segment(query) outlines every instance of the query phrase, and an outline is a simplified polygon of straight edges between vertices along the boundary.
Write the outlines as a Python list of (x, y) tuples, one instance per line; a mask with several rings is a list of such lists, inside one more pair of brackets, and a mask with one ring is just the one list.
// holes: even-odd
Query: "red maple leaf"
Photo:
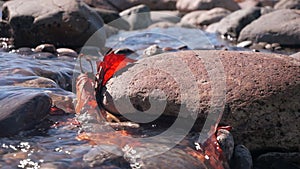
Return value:
[(101, 85), (102, 86), (104, 86), (111, 77), (119, 70), (123, 68), (129, 63), (135, 62), (135, 60), (128, 58), (127, 58), (125, 54), (116, 54), (113, 52), (108, 53), (110, 54), (105, 55), (103, 61), (97, 63), (97, 72), (99, 73), (100, 79), (98, 80), (102, 80)]

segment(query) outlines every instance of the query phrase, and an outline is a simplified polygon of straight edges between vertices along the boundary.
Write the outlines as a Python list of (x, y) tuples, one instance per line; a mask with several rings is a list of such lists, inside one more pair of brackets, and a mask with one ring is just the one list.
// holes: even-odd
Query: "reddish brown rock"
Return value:
[[(141, 115), (141, 113), (151, 113), (156, 116), (162, 113), (173, 116), (177, 116), (180, 109), (186, 114), (179, 116), (184, 118), (193, 117), (196, 113), (198, 116), (198, 124), (201, 125), (206, 116), (213, 106), (212, 103), (218, 103), (221, 107), (225, 105), (224, 114), (220, 123), (229, 125), (233, 127), (232, 133), (237, 144), (245, 144), (250, 150), (278, 148), (289, 150), (300, 150), (298, 142), (300, 120), (299, 115), (300, 106), (299, 102), (300, 98), (300, 62), (292, 57), (282, 55), (247, 52), (209, 51), (184, 51), (186, 52), (168, 53), (162, 54), (143, 59), (131, 66), (125, 71), (121, 71), (113, 78), (108, 82), (106, 91), (104, 91), (104, 105), (109, 111), (125, 115), (132, 114), (131, 118)], [(156, 106), (151, 107), (149, 100)], [(227, 100), (222, 100), (225, 94)], [(161, 109), (160, 105), (167, 105)], [(116, 104), (118, 108), (116, 111)]]

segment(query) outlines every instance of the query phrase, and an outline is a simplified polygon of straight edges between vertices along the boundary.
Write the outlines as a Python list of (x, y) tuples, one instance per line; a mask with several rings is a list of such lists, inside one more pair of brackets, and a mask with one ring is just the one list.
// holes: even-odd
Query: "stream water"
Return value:
[[(16, 136), (0, 138), (0, 168), (63, 168), (89, 168), (96, 160), (90, 160), (95, 148), (86, 141), (80, 141), (76, 139), (79, 129), (74, 119), (74, 109), (73, 100), (76, 96), (72, 91), (72, 82), (74, 73), (79, 71), (75, 69), (76, 59), (65, 57), (60, 57), (56, 58), (47, 53), (32, 53), (25, 49), (21, 49), (16, 53), (12, 53), (0, 52), (0, 58), (1, 62), (0, 67), (0, 91), (2, 94), (8, 92), (34, 92), (45, 93), (51, 96), (53, 103), (68, 113), (64, 115), (50, 115), (40, 124), (33, 129), (28, 131), (23, 131)], [(162, 47), (167, 47), (176, 48), (185, 45), (192, 49), (213, 49), (217, 46), (225, 46), (223, 42), (218, 40), (216, 35), (212, 34), (207, 34), (195, 29), (176, 28), (162, 29), (157, 28), (138, 32), (123, 32), (108, 39), (106, 45), (113, 48), (126, 47), (135, 51), (140, 55), (145, 48), (151, 45), (156, 44)], [(106, 168), (130, 168), (130, 163), (121, 159), (115, 158), (107, 158), (107, 162), (102, 162), (99, 166)], [(175, 164), (176, 160), (188, 158), (181, 151), (189, 147), (186, 143), (180, 148), (176, 148), (172, 151), (178, 152), (169, 157), (164, 156), (166, 162), (174, 161), (173, 164), (179, 166), (184, 164)], [(153, 135), (163, 128), (157, 124), (152, 124), (149, 129), (154, 128), (159, 130), (148, 130), (147, 126), (141, 129), (144, 136)], [(158, 140), (157, 150), (161, 150), (163, 140)], [(121, 148), (116, 145), (112, 145), (108, 142), (102, 146), (112, 146), (112, 148)], [(34, 81), (38, 79), (42, 79), (39, 83)], [(109, 139), (114, 139), (118, 140), (118, 137)], [(195, 164), (194, 167), (201, 165)], [(192, 159), (186, 159), (187, 162)], [(190, 162), (188, 165), (194, 164)]]
[[(50, 58), (46, 53), (32, 54), (21, 54), (0, 52), (0, 93), (10, 92), (25, 91), (45, 93), (51, 96), (53, 103), (68, 113), (61, 115), (50, 115), (39, 125), (34, 129), (28, 131), (24, 131), (12, 137), (6, 137), (0, 138), (0, 168), (6, 169), (21, 168), (88, 168), (95, 165), (99, 168), (130, 168), (130, 161), (110, 154), (105, 151), (101, 151), (101, 146), (107, 146), (111, 149), (117, 149), (116, 151), (122, 154), (122, 150), (117, 146), (108, 141), (102, 145), (94, 146), (86, 141), (80, 141), (76, 138), (80, 130), (75, 120), (73, 100), (76, 96), (72, 90), (73, 86), (72, 84), (74, 72), (79, 73), (76, 69), (76, 59), (66, 57)], [(127, 32), (122, 32), (107, 39), (106, 46), (114, 48), (126, 47), (135, 51), (140, 55), (144, 49), (151, 45), (156, 44), (161, 47), (170, 47), (175, 49), (185, 45), (192, 49), (219, 49), (223, 47), (230, 48), (229, 44), (219, 39), (216, 34), (208, 34), (196, 29), (178, 28), (169, 28), (167, 29), (155, 28), (150, 30)], [(165, 155), (158, 158), (149, 158), (143, 163), (154, 163), (158, 160), (165, 161), (165, 164), (171, 164), (170, 168), (180, 168), (184, 167), (191, 168), (201, 168), (201, 164), (186, 154), (188, 148), (189, 152), (195, 151), (190, 148), (192, 136), (188, 136), (181, 144), (173, 149)], [(152, 124), (142, 128), (144, 137), (148, 135), (155, 135), (158, 131), (153, 129), (163, 130), (158, 124)], [(153, 146), (158, 151), (164, 148), (164, 140), (157, 140), (157, 145)], [(118, 137), (111, 136), (110, 140), (114, 140), (121, 142)], [(34, 80), (42, 78), (42, 83), (34, 83)], [(159, 168), (163, 163), (153, 165)]]

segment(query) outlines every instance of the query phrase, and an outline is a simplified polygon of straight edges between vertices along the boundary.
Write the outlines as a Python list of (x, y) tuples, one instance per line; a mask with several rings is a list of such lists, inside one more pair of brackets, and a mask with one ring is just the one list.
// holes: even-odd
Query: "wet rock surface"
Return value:
[(25, 56), (14, 54), (1, 53), (0, 57), (3, 63), (0, 67), (1, 68), (0, 73), (1, 78), (0, 82), (1, 98), (0, 104), (1, 106), (1, 126), (7, 129), (0, 134), (2, 136), (11, 136), (16, 134), (21, 131), (33, 129), (49, 114), (50, 108), (54, 104), (65, 111), (72, 112), (74, 94), (67, 91), (72, 89), (72, 76), (74, 64), (65, 62), (59, 62), (48, 60), (31, 59), (31, 56), (39, 55), (38, 53)]
[[(126, 114), (133, 114), (132, 116), (128, 115), (131, 119), (139, 111), (162, 113), (173, 116), (177, 116), (180, 106), (185, 114), (183, 117), (187, 117), (198, 114), (198, 118), (203, 120), (209, 111), (209, 104), (212, 93), (213, 82), (210, 80), (203, 64), (203, 59), (207, 58), (214, 59), (219, 57), (224, 67), (226, 82), (226, 100), (224, 114), (220, 123), (229, 124), (233, 127), (232, 133), (237, 144), (241, 143), (246, 145), (251, 151), (261, 149), (276, 148), (290, 150), (300, 150), (297, 141), (297, 123), (293, 123), (300, 120), (297, 116), (299, 109), (299, 62), (287, 56), (249, 52), (196, 51), (190, 52), (171, 53), (153, 56), (149, 58), (141, 60), (129, 68), (125, 71), (118, 74), (108, 82), (104, 96), (104, 106), (112, 112)], [(185, 84), (184, 88), (191, 89), (193, 88), (192, 82), (196, 82), (199, 93), (200, 103), (196, 93), (189, 95), (188, 99), (180, 97), (180, 92), (182, 83), (178, 83), (173, 77), (184, 77)], [(192, 81), (184, 71), (183, 62), (194, 74), (196, 81)], [(151, 104), (157, 105), (166, 104), (166, 109), (151, 111)], [(167, 98), (166, 103), (159, 103), (160, 98)], [(161, 63), (164, 67), (153, 67), (150, 65), (159, 65)], [(160, 90), (164, 93), (151, 93), (155, 90)], [(220, 70), (213, 64), (212, 70)], [(177, 76), (173, 76), (169, 73), (177, 73)], [(125, 100), (131, 99), (128, 104)], [(222, 97), (218, 94), (217, 99)], [(151, 103), (152, 99), (156, 102)]]
[[(245, 27), (241, 32), (238, 41), (251, 40), (257, 42), (278, 43), (281, 45), (291, 46), (295, 46), (299, 45), (300, 33), (299, 34), (300, 28), (299, 21), (300, 17), (299, 10), (282, 9), (284, 10), (279, 10), (266, 14), (262, 16)], [(262, 27), (262, 24), (267, 26)]]
[[(5, 3), (2, 8), (3, 14), (2, 18), (9, 23), (13, 31), (14, 43), (16, 47), (28, 46), (33, 47), (43, 43), (50, 43), (56, 46), (77, 48), (82, 46), (93, 33), (103, 26), (103, 23), (101, 18), (83, 2), (70, 0), (66, 1), (61, 1), (43, 0), (37, 1), (33, 0), (27, 1), (25, 5), (23, 0), (16, 0), (14, 1), (10, 1)], [(103, 32), (98, 35), (97, 39), (101, 48), (104, 45), (105, 41), (105, 35)]]
[(0, 137), (7, 136), (11, 136), (17, 134), (18, 132), (34, 128), (34, 126), (38, 124), (45, 118), (49, 111), (52, 104), (50, 97), (46, 93), (33, 92), (29, 90), (15, 91), (14, 87), (12, 89), (0, 87), (1, 94), (0, 97), (0, 106), (1, 104), (0, 113), (0, 127), (3, 129), (0, 133)]

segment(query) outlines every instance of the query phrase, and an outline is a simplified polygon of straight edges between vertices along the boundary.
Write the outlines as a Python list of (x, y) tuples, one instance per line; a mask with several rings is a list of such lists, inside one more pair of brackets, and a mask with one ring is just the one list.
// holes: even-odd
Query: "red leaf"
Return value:
[(103, 61), (99, 63), (98, 64), (98, 73), (100, 73), (99, 71), (103, 71), (103, 77), (101, 85), (104, 86), (111, 77), (119, 70), (123, 68), (129, 63), (131, 63), (135, 61), (135, 60), (128, 58), (127, 58), (125, 54), (116, 54), (112, 52), (106, 55), (105, 54)]

